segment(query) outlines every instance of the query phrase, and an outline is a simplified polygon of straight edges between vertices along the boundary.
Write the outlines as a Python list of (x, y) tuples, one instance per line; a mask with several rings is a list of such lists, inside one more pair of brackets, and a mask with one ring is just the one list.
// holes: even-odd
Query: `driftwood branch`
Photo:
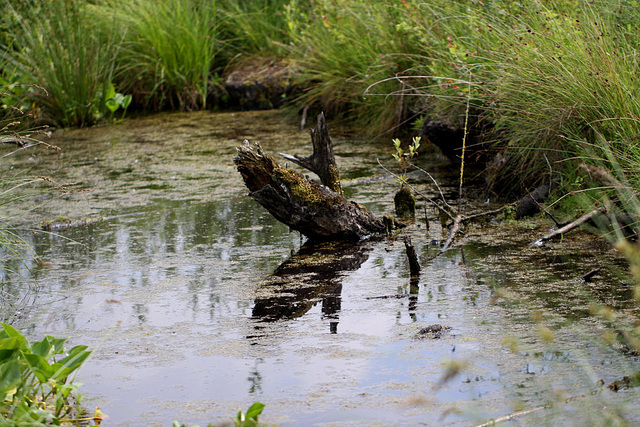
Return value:
[(327, 124), (323, 113), (319, 113), (317, 121), (317, 127), (310, 129), (310, 133), (313, 147), (313, 154), (307, 157), (303, 157), (298, 155), (291, 155), (279, 153), (282, 157), (296, 164), (317, 174), (323, 184), (332, 190), (337, 193), (342, 193), (339, 171), (336, 164), (332, 146), (332, 141), (329, 133)]
[(583, 224), (591, 219), (597, 215), (606, 212), (606, 207), (602, 206), (583, 215), (579, 218), (561, 228), (549, 233), (531, 244), (537, 246), (542, 246), (546, 242), (557, 236), (567, 233)]

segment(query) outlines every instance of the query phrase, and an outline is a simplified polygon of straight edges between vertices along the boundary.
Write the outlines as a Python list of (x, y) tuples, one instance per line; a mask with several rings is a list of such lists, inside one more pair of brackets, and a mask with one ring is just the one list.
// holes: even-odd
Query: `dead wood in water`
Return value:
[(319, 113), (317, 121), (317, 127), (310, 129), (310, 134), (313, 147), (313, 154), (307, 157), (302, 157), (298, 155), (291, 155), (280, 153), (280, 156), (296, 164), (317, 174), (325, 186), (337, 193), (342, 193), (339, 173), (333, 152), (332, 145), (332, 141), (330, 137), (327, 124), (323, 113)]
[(409, 261), (410, 269), (410, 273), (412, 278), (417, 278), (420, 274), (421, 269), (416, 252), (415, 248), (412, 243), (410, 236), (405, 236), (404, 241), (407, 256)]
[[(344, 198), (340, 193), (307, 178), (294, 170), (280, 166), (270, 157), (265, 154), (258, 143), (246, 143), (237, 149), (238, 153), (234, 161), (250, 192), (250, 196), (268, 210), (276, 219), (313, 240), (359, 240), (374, 234), (383, 233), (385, 229), (384, 223), (360, 205)], [(328, 137), (328, 132), (318, 130), (315, 134), (325, 134), (320, 139), (330, 145), (316, 151), (314, 141), (314, 154), (308, 158), (295, 157), (300, 164), (304, 163), (315, 168), (313, 172), (322, 172), (321, 168), (325, 166), (330, 177), (323, 178), (323, 182), (330, 184), (326, 179), (339, 177)], [(318, 120), (319, 126), (326, 131), (326, 124), (322, 115)], [(340, 189), (339, 183), (334, 184), (334, 188)], [(319, 158), (327, 155), (326, 159)]]
[(532, 245), (538, 246), (542, 246), (546, 242), (550, 240), (555, 237), (563, 235), (585, 223), (593, 218), (597, 215), (606, 212), (606, 207), (602, 206), (591, 211), (583, 215), (579, 218), (561, 228), (551, 232), (532, 243)]

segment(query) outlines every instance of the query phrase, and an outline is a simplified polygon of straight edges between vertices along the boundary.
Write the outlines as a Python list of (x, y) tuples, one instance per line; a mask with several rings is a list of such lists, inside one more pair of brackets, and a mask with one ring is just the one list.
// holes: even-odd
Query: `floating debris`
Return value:
[(451, 327), (438, 324), (434, 324), (426, 327), (419, 330), (415, 337), (415, 338), (420, 339), (437, 339), (441, 338), (443, 334), (451, 329)]

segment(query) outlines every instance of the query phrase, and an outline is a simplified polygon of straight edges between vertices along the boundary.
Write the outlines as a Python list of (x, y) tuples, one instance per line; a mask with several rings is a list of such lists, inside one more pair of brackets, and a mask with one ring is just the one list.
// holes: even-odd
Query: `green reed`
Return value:
[(118, 48), (117, 40), (99, 38), (95, 32), (93, 22), (87, 10), (80, 2), (65, 0), (44, 3), (35, 9), (24, 8), (20, 10), (13, 7), (10, 1), (2, 0), (4, 10), (13, 17), (15, 24), (12, 46), (4, 48), (2, 53), (9, 65), (15, 69), (15, 79), (29, 87), (21, 96), (30, 105), (36, 119), (60, 126), (72, 126), (79, 127), (92, 124), (101, 119), (106, 112), (105, 97), (106, 90), (114, 75), (115, 58)]
[(204, 0), (135, 0), (131, 1), (117, 0), (104, 0), (94, 7), (96, 15), (104, 17), (102, 24), (117, 29), (124, 41), (118, 59), (117, 81), (121, 93), (132, 93), (136, 102), (154, 110), (165, 108), (184, 110), (205, 108), (211, 86), (212, 68), (217, 50), (217, 35), (218, 23), (216, 2)]

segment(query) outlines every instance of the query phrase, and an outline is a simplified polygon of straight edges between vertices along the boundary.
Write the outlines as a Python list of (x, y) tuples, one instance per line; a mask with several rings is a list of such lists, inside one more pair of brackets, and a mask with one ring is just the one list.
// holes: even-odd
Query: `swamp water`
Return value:
[[(605, 242), (578, 232), (539, 249), (528, 244), (548, 231), (535, 221), (468, 226), (461, 245), (430, 261), (444, 237), (430, 207), (431, 230), (415, 223), (394, 238), (371, 241), (358, 245), (328, 244), (310, 247), (250, 199), (231, 159), (244, 138), (260, 142), (267, 153), (310, 154), (309, 133), (298, 131), (277, 112), (159, 114), (103, 128), (56, 132), (51, 142), (63, 151), (26, 151), (3, 158), (3, 168), (31, 176), (49, 176), (64, 189), (37, 194), (26, 203), (12, 203), (6, 215), (30, 227), (60, 216), (87, 224), (57, 233), (24, 233), (42, 260), (3, 277), (1, 316), (35, 340), (46, 334), (70, 338), (70, 345), (87, 344), (94, 352), (78, 374), (85, 408), (99, 406), (109, 417), (104, 426), (223, 423), (257, 400), (267, 405), (261, 421), (282, 426), (323, 425), (475, 425), (503, 415), (534, 408), (539, 410), (514, 418), (515, 424), (599, 425), (612, 418), (640, 423), (639, 394), (634, 388), (613, 394), (605, 385), (640, 370), (637, 359), (602, 341), (603, 323), (589, 315), (589, 303), (599, 302), (617, 309), (622, 322), (636, 318), (636, 307), (629, 302), (631, 285), (615, 275), (625, 266)], [(360, 141), (339, 130), (332, 131), (337, 162), (343, 174), (346, 197), (365, 205), (377, 215), (392, 213), (395, 184), (377, 164), (376, 157), (391, 168), (391, 144)], [(445, 194), (456, 194), (456, 172), (434, 153), (425, 153), (419, 161), (440, 182)], [(418, 282), (410, 284), (402, 236), (407, 233), (412, 239), (424, 268)], [(420, 190), (434, 199), (440, 195), (424, 177), (415, 174)], [(452, 328), (435, 336), (418, 332), (436, 323)], [(471, 196), (464, 206), (469, 212), (489, 209)], [(579, 277), (596, 267), (603, 268), (590, 283), (580, 282)]]

